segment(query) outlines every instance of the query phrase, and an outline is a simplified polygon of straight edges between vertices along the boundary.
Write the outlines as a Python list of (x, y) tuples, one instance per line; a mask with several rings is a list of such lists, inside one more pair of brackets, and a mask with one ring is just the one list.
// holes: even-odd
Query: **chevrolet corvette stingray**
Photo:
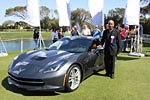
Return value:
[(74, 36), (72, 37), (67, 37), (63, 38), (52, 44), (47, 48), (46, 49), (34, 50), (23, 53), (15, 57), (11, 64), (9, 65), (8, 74), (8, 83), (11, 85), (17, 86), (19, 88), (23, 88), (29, 91), (58, 91), (63, 90), (68, 91), (70, 92), (75, 90), (79, 87), (80, 83), (95, 72), (104, 69), (104, 52), (103, 48), (99, 48), (93, 47), (93, 44), (98, 44), (98, 40), (93, 38), (94, 37), (87, 36), (89, 37), (81, 36)]

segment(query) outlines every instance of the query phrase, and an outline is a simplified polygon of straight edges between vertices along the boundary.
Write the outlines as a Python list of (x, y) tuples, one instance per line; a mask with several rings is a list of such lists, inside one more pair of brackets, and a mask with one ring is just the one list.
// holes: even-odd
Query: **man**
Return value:
[(79, 35), (79, 31), (77, 30), (77, 26), (73, 26), (75, 27), (72, 27), (71, 34), (71, 36), (74, 36)]
[(105, 30), (103, 34), (103, 36), (101, 40), (101, 45), (104, 45), (105, 42), (104, 52), (105, 56), (104, 58), (105, 64), (106, 74), (104, 75), (108, 76), (113, 79), (114, 78), (115, 64), (116, 57), (119, 52), (120, 52), (121, 48), (121, 39), (119, 31), (114, 28), (114, 22), (113, 20), (109, 20), (108, 25), (108, 29)]
[(143, 41), (143, 27), (140, 23), (139, 32), (139, 52), (142, 53)]
[(129, 25), (125, 25), (124, 28), (123, 27), (121, 34), (120, 32), (122, 43), (122, 50), (123, 52), (127, 52), (128, 45), (128, 41), (129, 31)]
[(55, 28), (53, 28), (52, 31), (52, 39), (53, 43), (57, 41), (58, 39), (58, 34)]
[(85, 25), (83, 26), (82, 35), (85, 36), (91, 36), (91, 32), (87, 25)]
[(118, 26), (117, 24), (116, 28), (120, 33), (122, 30), (122, 28), (120, 24), (118, 22)]
[(33, 49), (37, 49), (39, 46), (38, 41), (39, 37), (39, 33), (38, 28), (35, 28), (33, 36), (34, 42), (35, 40), (36, 47)]
[(64, 37), (64, 35), (63, 28), (61, 27), (59, 28), (58, 37), (60, 39)]
[(98, 25), (94, 26), (96, 27), (91, 31), (92, 36), (95, 38), (99, 38), (100, 37), (101, 39), (101, 31), (98, 29)]

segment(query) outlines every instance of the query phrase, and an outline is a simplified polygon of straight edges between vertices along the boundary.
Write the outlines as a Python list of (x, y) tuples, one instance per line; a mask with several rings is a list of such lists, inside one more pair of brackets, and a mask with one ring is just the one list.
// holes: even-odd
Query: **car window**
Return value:
[(78, 53), (88, 51), (91, 45), (92, 41), (91, 39), (82, 39), (82, 38), (70, 40), (70, 39), (63, 38), (65, 39), (62, 39), (56, 42), (49, 47), (50, 50), (62, 50), (70, 52), (74, 52)]

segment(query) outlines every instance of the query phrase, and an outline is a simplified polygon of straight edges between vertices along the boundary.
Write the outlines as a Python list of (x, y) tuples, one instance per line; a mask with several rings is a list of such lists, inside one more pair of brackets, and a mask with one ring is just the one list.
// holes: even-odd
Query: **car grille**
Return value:
[(24, 85), (28, 85), (37, 86), (42, 86), (46, 84), (42, 81), (44, 80), (39, 79), (35, 79), (21, 78), (17, 77), (12, 75), (13, 74), (7, 73), (9, 74), (9, 78), (16, 82), (16, 83)]

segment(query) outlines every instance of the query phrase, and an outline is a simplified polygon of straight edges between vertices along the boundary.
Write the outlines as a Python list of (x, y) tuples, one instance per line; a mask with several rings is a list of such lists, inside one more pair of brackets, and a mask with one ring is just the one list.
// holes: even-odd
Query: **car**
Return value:
[(98, 45), (98, 40), (92, 37), (88, 36), (74, 36), (70, 37), (65, 37), (52, 44), (48, 47), (44, 49), (34, 50), (29, 51), (21, 54), (14, 58), (14, 60), (10, 64), (8, 70), (8, 83), (11, 85), (17, 86), (18, 88), (22, 88), (27, 90), (30, 91), (66, 91), (70, 92), (76, 90), (79, 86), (83, 80), (90, 76), (95, 72), (97, 72), (104, 69), (104, 49), (102, 48), (96, 48), (95, 44)]

